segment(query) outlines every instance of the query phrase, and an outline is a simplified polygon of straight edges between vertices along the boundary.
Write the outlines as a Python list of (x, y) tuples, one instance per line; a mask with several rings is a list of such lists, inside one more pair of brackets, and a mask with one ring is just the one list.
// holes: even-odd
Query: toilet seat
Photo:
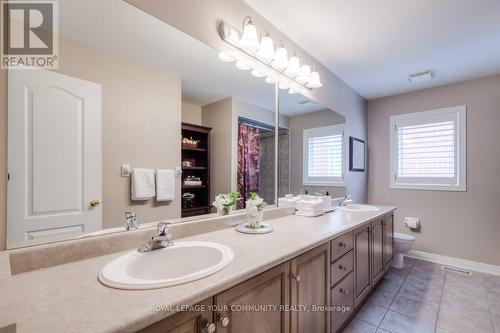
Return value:
[(401, 233), (394, 232), (394, 241), (401, 243), (411, 243), (415, 242), (415, 236), (410, 235)]

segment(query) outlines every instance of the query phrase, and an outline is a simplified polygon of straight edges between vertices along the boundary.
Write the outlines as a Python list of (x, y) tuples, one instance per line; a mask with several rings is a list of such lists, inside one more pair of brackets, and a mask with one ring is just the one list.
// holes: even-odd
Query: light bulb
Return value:
[(311, 74), (311, 69), (309, 65), (304, 64), (301, 67), (300, 73), (297, 76), (297, 81), (303, 84), (304, 84), (310, 81), (312, 77)]
[(231, 62), (235, 61), (235, 59), (223, 52), (219, 52), (218, 56), (221, 61), (226, 62)]
[(251, 72), (251, 74), (255, 77), (262, 78), (260, 77), (265, 77), (266, 75), (265, 73), (257, 69), (253, 69)]
[(300, 63), (300, 59), (295, 55), (289, 59), (289, 61), (288, 66), (285, 72), (285, 74), (289, 75), (293, 77), (297, 76), (300, 72), (301, 70)]
[(272, 67), (273, 67), (281, 71), (286, 69), (288, 65), (288, 57), (287, 50), (283, 47), (281, 47), (276, 50), (274, 59), (272, 62)]
[(280, 89), (284, 90), (289, 89), (289, 85), (287, 83), (281, 82), (279, 84), (279, 89)]
[(253, 22), (250, 18), (247, 24), (244, 25), (242, 35), (240, 42), (240, 45), (244, 48), (252, 51), (256, 51), (259, 47), (259, 43), (257, 35), (257, 30)]
[(251, 66), (250, 66), (245, 63), (241, 61), (237, 61), (236, 64), (235, 64), (238, 69), (243, 70), (248, 70), (252, 69)]
[(320, 80), (319, 72), (315, 71), (311, 73), (311, 79), (307, 84), (306, 86), (309, 88), (317, 88), (322, 87), (322, 84)]
[(267, 76), (265, 80), (265, 82), (270, 84), (274, 84), (278, 81), (272, 76)]
[(270, 62), (274, 58), (275, 54), (273, 41), (272, 40), (269, 36), (266, 36), (262, 38), (260, 43), (260, 47), (256, 54), (257, 58), (258, 58), (266, 62)]

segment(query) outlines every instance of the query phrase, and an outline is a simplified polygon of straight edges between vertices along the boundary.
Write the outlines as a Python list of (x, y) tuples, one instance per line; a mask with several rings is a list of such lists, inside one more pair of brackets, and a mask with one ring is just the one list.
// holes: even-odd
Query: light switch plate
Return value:
[(175, 170), (175, 176), (176, 178), (180, 178), (182, 175), (182, 168), (180, 167), (176, 167)]
[(122, 164), (121, 167), (121, 176), (124, 177), (129, 177), (131, 173), (131, 166), (128, 164)]

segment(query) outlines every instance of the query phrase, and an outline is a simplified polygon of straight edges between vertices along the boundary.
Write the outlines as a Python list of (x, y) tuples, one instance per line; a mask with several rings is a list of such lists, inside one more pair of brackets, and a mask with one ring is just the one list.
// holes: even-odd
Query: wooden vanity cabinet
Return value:
[[(139, 332), (146, 333), (259, 333), (267, 332), (278, 333), (301, 333), (305, 332), (324, 333), (338, 332), (347, 325), (349, 320), (369, 294), (371, 290), (381, 279), (390, 266), (393, 256), (393, 215), (389, 214), (382, 218), (368, 222), (354, 230), (345, 233), (332, 240), (225, 291), (197, 304), (205, 306), (191, 312), (179, 312)], [(312, 311), (313, 306), (322, 307), (330, 307), (333, 311)], [(299, 306), (309, 306), (309, 311), (294, 311)], [(335, 311), (333, 307), (351, 309), (345, 312)], [(296, 307), (291, 311), (281, 311), (285, 306)], [(244, 306), (255, 307), (250, 310)]]
[(372, 285), (376, 284), (384, 274), (385, 270), (384, 259), (384, 241), (385, 235), (384, 218), (379, 220), (373, 221), (371, 223), (372, 247), (372, 251), (371, 262), (372, 266), (371, 273)]
[(354, 291), (355, 291), (354, 298), (354, 304), (356, 308), (369, 293), (371, 284), (370, 268), (371, 260), (371, 227), (369, 223), (363, 226), (354, 230), (354, 284), (355, 282)]
[(215, 325), (213, 322), (213, 314), (210, 307), (212, 304), (212, 298), (209, 298), (195, 305), (193, 308), (199, 308), (199, 311), (191, 311), (179, 312), (146, 328), (139, 331), (139, 333), (210, 333), (211, 329), (215, 329)]
[[(280, 311), (280, 306), (284, 306), (289, 304), (289, 264), (285, 263), (278, 266), (232, 288), (215, 296), (214, 300), (217, 310), (214, 314), (214, 321), (217, 327), (217, 333), (255, 333), (268, 332), (285, 333), (289, 331), (288, 320), (289, 312), (285, 311)], [(267, 306), (269, 305), (276, 306), (276, 309), (260, 309), (248, 310), (242, 306)]]
[(319, 333), (329, 333), (330, 321), (328, 311), (313, 311), (313, 306), (322, 306), (326, 308), (330, 303), (330, 248), (329, 243), (318, 246), (314, 249), (291, 260), (290, 265), (290, 301), (292, 306), (305, 305), (309, 307), (309, 311), (290, 311), (290, 333), (312, 332)]
[(384, 234), (383, 232), (384, 237), (383, 241), (384, 247), (383, 255), (384, 267), (387, 272), (393, 259), (394, 225), (394, 214), (390, 214), (385, 216), (383, 221), (384, 229)]

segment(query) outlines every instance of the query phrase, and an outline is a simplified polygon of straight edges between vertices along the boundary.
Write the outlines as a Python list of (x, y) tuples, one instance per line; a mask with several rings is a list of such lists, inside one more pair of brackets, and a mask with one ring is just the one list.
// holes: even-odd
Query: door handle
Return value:
[(89, 203), (90, 206), (95, 208), (96, 207), (100, 205), (100, 201), (95, 199), (93, 201), (92, 199)]

